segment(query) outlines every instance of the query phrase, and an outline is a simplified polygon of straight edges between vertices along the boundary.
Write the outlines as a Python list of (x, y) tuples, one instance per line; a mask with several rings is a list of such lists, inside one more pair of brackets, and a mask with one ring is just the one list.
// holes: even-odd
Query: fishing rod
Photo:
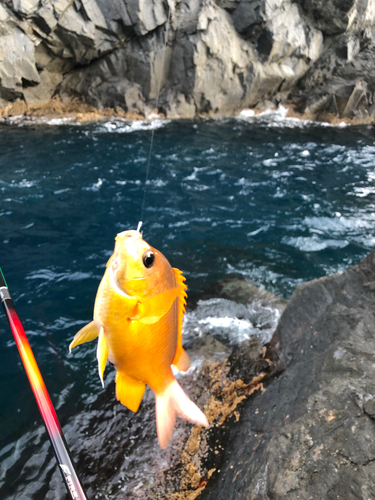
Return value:
[(31, 348), (9, 292), (7, 283), (0, 267), (0, 299), (3, 306), (20, 355), (33, 392), (55, 453), (58, 465), (70, 497), (74, 500), (87, 500), (86, 496), (74, 468), (63, 433), (53, 406)]

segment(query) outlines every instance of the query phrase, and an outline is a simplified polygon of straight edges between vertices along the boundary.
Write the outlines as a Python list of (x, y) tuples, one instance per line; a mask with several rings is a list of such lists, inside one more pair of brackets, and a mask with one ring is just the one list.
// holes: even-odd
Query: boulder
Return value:
[(337, 499), (372, 498), (375, 487), (375, 436), (374, 413), (375, 389), (375, 251), (358, 264), (341, 273), (312, 281), (297, 288), (281, 318), (267, 353), (274, 364), (274, 373), (264, 393), (258, 392), (244, 404), (239, 422), (229, 428), (223, 458), (219, 469), (214, 472), (201, 496), (202, 500), (241, 499), (264, 500), (274, 498), (292, 500), (314, 498)]

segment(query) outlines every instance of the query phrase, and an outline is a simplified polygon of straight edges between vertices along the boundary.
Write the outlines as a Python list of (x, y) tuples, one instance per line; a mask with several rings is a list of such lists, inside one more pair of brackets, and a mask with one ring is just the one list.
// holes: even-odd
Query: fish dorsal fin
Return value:
[(80, 330), (79, 331), (74, 337), (69, 347), (69, 349), (70, 353), (72, 349), (77, 346), (83, 343), (85, 343), (93, 340), (98, 337), (99, 333), (99, 331), (98, 327), (95, 322), (96, 321), (92, 321)]
[(134, 379), (128, 375), (122, 372), (116, 372), (116, 397), (121, 403), (132, 411), (137, 412), (145, 391), (145, 383), (138, 381)]
[[(186, 298), (187, 296), (186, 291), (187, 287), (185, 283), (185, 277), (183, 276), (181, 271), (176, 268), (173, 268), (176, 284), (178, 291), (178, 317), (177, 321), (178, 333), (176, 351), (172, 364), (178, 369), (180, 370), (179, 366), (181, 366), (181, 371), (186, 371), (190, 366), (190, 360), (188, 356), (182, 347), (182, 330), (183, 318), (186, 311)], [(179, 361), (182, 356), (181, 363)], [(187, 366), (187, 361), (189, 365)]]
[(101, 327), (99, 335), (98, 343), (97, 348), (97, 353), (98, 367), (99, 375), (103, 388), (104, 386), (103, 375), (107, 361), (109, 348), (107, 342), (105, 338), (104, 331), (103, 327)]

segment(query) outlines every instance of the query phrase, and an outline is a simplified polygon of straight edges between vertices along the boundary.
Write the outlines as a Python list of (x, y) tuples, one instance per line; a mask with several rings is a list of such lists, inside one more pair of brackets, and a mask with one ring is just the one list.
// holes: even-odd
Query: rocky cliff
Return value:
[(28, 106), (39, 106), (57, 95), (64, 103), (76, 98), (97, 108), (111, 108), (129, 113), (136, 112), (147, 115), (156, 107), (169, 117), (192, 117), (199, 114), (222, 115), (231, 114), (245, 108), (263, 108), (291, 102), (299, 113), (307, 113), (313, 118), (325, 118), (328, 113), (364, 121), (371, 119), (373, 112), (375, 46), (374, 41), (375, 0), (156, 0), (1, 0), (0, 5), (0, 108), (4, 109), (12, 103), (22, 101)]

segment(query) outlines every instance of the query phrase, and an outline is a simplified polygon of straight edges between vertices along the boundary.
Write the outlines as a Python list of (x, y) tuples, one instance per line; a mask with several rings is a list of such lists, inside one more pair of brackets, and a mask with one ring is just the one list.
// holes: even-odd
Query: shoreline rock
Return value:
[(243, 404), (238, 423), (227, 428), (227, 444), (220, 472), (214, 472), (200, 499), (237, 499), (267, 500), (272, 498), (294, 500), (305, 498), (345, 499), (352, 498), (370, 498), (375, 490), (375, 428), (374, 424), (375, 376), (375, 294), (375, 252), (371, 252), (367, 257), (341, 274), (324, 277), (299, 286), (290, 300), (281, 318), (266, 355), (273, 363), (274, 370), (264, 393), (257, 393)]
[[(166, 116), (155, 108), (146, 116), (135, 109), (130, 113), (124, 111), (120, 108), (96, 108), (84, 102), (80, 102), (76, 99), (68, 99), (62, 100), (57, 96), (42, 104), (34, 104), (30, 105), (20, 100), (9, 104), (4, 108), (0, 110), (0, 124), (13, 125), (55, 125), (79, 123), (79, 124), (100, 122), (112, 119), (120, 119), (128, 121), (145, 121), (155, 119), (177, 120), (194, 119), (222, 119), (236, 117), (240, 113), (235, 113), (223, 115), (213, 115), (205, 113), (194, 116)], [(310, 113), (301, 114), (297, 112), (293, 104), (289, 104), (284, 118), (293, 118), (305, 122), (339, 125), (372, 125), (372, 118), (346, 117), (342, 118), (332, 113), (321, 113), (318, 119)], [(270, 111), (278, 112), (276, 107), (262, 108), (246, 109), (241, 111), (250, 113), (255, 117)]]

